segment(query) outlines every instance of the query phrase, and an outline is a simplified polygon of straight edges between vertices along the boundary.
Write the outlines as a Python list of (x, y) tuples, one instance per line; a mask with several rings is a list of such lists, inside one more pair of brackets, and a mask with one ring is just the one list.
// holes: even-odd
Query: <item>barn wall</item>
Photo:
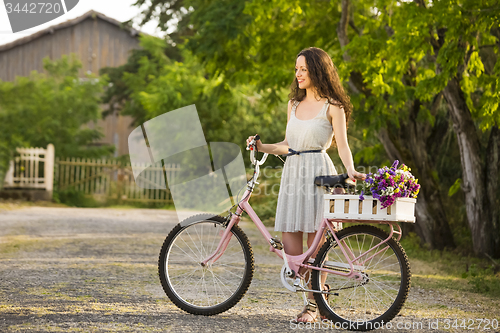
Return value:
[(78, 59), (82, 62), (82, 69), (80, 73), (82, 77), (88, 70), (96, 74), (101, 67), (116, 67), (126, 63), (130, 50), (139, 48), (139, 41), (137, 37), (109, 22), (96, 18), (90, 17), (75, 25), (56, 30), (51, 34), (46, 34), (25, 44), (18, 45), (8, 50), (0, 51), (0, 79), (4, 81), (13, 81), (16, 76), (28, 76), (32, 70), (43, 71), (43, 58), (48, 57), (52, 60), (60, 59), (62, 55), (76, 54)]

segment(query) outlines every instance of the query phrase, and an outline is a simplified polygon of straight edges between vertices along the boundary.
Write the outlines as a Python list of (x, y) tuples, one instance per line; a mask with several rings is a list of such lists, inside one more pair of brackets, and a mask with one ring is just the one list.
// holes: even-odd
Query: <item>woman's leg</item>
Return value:
[[(318, 247), (312, 255), (311, 258), (315, 258), (319, 250), (323, 244), (326, 240), (325, 234), (323, 234), (321, 239), (320, 240)], [(308, 233), (307, 236), (307, 242), (308, 248), (311, 247), (312, 244), (316, 235), (316, 232), (312, 233)]]
[[(315, 258), (319, 250), (326, 240), (325, 234), (323, 234), (321, 239), (320, 240), (318, 247), (313, 253), (310, 258)], [(316, 231), (315, 233), (308, 233), (307, 236), (307, 242), (308, 248), (310, 248), (313, 242), (316, 235)], [(321, 274), (321, 286), (323, 287), (324, 284), (326, 280), (326, 274)], [(308, 270), (306, 277), (306, 280), (310, 280), (310, 278), (309, 274), (311, 274), (311, 270)], [(314, 299), (313, 293), (309, 291), (308, 296), (309, 299)], [(309, 289), (313, 289), (312, 288), (309, 283)]]
[[(303, 253), (303, 232), (282, 232), (282, 239), (284, 247), (286, 254), (295, 256)], [(306, 305), (300, 314), (299, 313), (295, 319), (296, 322), (312, 322), (316, 320), (317, 314), (317, 310), (310, 309)]]
[(299, 255), (303, 253), (303, 233), (301, 232), (283, 232), (282, 235), (282, 239), (284, 247), (285, 253), (289, 255)]

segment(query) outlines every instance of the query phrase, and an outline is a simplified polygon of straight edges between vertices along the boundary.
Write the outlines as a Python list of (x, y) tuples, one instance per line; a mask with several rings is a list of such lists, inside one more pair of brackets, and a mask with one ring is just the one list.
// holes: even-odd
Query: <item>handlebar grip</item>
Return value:
[(316, 185), (320, 186), (333, 187), (331, 188), (338, 187), (344, 188), (346, 189), (356, 185), (350, 179), (347, 173), (343, 173), (345, 174), (334, 175), (318, 176), (315, 179), (315, 183)]
[(257, 141), (260, 140), (260, 135), (258, 134), (256, 134), (255, 138), (254, 136), (255, 147), (255, 151), (258, 152), (257, 145)]

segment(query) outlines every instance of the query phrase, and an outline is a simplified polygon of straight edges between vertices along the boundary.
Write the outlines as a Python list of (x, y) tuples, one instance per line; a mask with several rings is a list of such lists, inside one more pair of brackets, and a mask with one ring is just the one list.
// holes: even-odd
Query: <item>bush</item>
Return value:
[(495, 267), (492, 265), (482, 269), (478, 264), (473, 264), (462, 274), (462, 278), (467, 279), (469, 284), (472, 286), (475, 292), (483, 293), (487, 293), (490, 295), (500, 296), (500, 280), (494, 270)]
[(60, 203), (74, 207), (99, 207), (103, 205), (100, 203), (91, 196), (85, 195), (84, 193), (73, 188), (70, 188), (65, 190), (58, 190), (54, 191), (53, 199), (58, 203)]

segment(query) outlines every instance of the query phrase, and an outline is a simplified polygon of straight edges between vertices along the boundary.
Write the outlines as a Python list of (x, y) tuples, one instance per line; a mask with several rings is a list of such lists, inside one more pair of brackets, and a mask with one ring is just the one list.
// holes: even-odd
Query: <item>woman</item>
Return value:
[[(351, 179), (363, 179), (367, 176), (354, 170), (353, 158), (347, 140), (347, 123), (352, 110), (350, 100), (343, 88), (335, 67), (329, 55), (319, 48), (311, 47), (301, 51), (296, 58), (295, 77), (289, 96), (287, 128), (284, 141), (273, 144), (263, 144), (259, 139), (256, 143), (257, 149), (261, 152), (272, 154), (284, 154), (293, 153), (287, 159), (283, 169), (275, 222), (275, 231), (281, 231), (285, 252), (291, 255), (299, 255), (303, 253), (303, 233), (307, 233), (307, 243), (310, 248), (323, 216), (323, 200), (324, 190), (314, 184), (314, 177), (321, 175), (337, 175), (334, 165), (325, 151), (330, 147), (334, 135), (339, 154), (348, 174)], [(311, 322), (316, 320), (317, 310), (312, 293), (308, 293), (309, 303), (295, 320), (299, 322)], [(251, 136), (247, 140), (247, 145), (255, 137)], [(318, 248), (313, 257), (317, 254)]]

